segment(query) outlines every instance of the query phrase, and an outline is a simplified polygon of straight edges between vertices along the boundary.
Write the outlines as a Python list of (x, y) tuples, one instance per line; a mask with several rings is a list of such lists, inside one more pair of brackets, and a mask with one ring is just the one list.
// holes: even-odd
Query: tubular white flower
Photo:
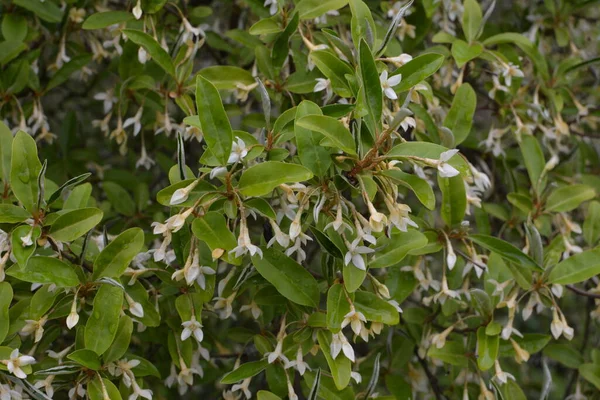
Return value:
[(185, 321), (181, 324), (184, 328), (181, 335), (181, 340), (183, 341), (187, 340), (190, 336), (194, 336), (198, 343), (201, 343), (203, 339), (203, 335), (202, 326), (200, 322), (196, 320), (195, 315), (192, 315), (189, 321)]
[(7, 360), (0, 360), (0, 364), (1, 363), (7, 366), (8, 371), (17, 377), (21, 379), (27, 378), (27, 374), (21, 369), (21, 367), (33, 364), (36, 362), (34, 358), (30, 356), (24, 355), (19, 355), (19, 349), (14, 349)]
[(398, 98), (397, 95), (393, 89), (393, 87), (398, 85), (402, 79), (402, 75), (398, 74), (388, 78), (388, 71), (384, 70), (380, 76), (380, 83), (383, 90), (384, 95), (388, 98), (392, 100), (396, 100)]

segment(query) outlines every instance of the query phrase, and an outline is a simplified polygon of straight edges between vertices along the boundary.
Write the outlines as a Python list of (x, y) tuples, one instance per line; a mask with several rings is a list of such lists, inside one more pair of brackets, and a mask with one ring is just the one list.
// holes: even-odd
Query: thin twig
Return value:
[(566, 285), (567, 288), (578, 295), (594, 299), (600, 299), (600, 294), (591, 293), (581, 289), (569, 284), (570, 285)]
[(434, 393), (436, 400), (443, 400), (444, 398), (441, 388), (439, 386), (438, 380), (436, 376), (432, 374), (428, 367), (426, 360), (422, 358), (418, 355), (418, 351), (416, 347), (414, 352), (420, 364), (424, 370), (427, 376), (429, 382)]

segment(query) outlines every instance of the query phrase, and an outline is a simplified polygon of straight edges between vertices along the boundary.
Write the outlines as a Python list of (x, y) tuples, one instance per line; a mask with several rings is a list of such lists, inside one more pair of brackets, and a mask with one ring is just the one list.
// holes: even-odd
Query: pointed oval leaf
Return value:
[(268, 161), (253, 166), (247, 169), (242, 175), (239, 182), (238, 188), (243, 195), (250, 196), (260, 196), (268, 194), (274, 189), (281, 184), (293, 182), (301, 182), (311, 179), (313, 176), (312, 172), (304, 166), (276, 161)]
[(94, 261), (93, 270), (93, 279), (96, 280), (103, 277), (112, 277), (116, 278), (120, 277), (130, 263), (141, 250), (144, 244), (144, 232), (139, 228), (132, 228), (123, 232), (118, 236), (103, 249)]

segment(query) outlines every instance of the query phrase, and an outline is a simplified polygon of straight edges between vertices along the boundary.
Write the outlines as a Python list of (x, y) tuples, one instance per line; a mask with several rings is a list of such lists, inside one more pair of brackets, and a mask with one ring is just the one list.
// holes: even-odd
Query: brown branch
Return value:
[(594, 299), (600, 299), (600, 294), (591, 293), (584, 290), (578, 288), (573, 285), (568, 284), (566, 287), (573, 292), (581, 296), (582, 296)]
[(414, 352), (420, 364), (424, 370), (426, 374), (431, 387), (437, 400), (442, 400), (445, 398), (442, 393), (437, 377), (429, 370), (426, 360), (422, 358), (418, 355), (418, 351), (416, 347)]

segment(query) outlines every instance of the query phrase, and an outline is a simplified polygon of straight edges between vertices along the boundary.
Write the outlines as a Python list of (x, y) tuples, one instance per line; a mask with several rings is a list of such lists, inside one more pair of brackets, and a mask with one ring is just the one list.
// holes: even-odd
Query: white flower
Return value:
[(290, 242), (290, 238), (289, 235), (282, 232), (278, 225), (273, 220), (269, 220), (271, 226), (274, 232), (273, 236), (270, 240), (267, 245), (267, 247), (270, 247), (276, 242), (281, 246), (285, 248), (289, 247)]
[(436, 162), (437, 166), (438, 172), (440, 176), (448, 178), (453, 177), (459, 174), (458, 170), (449, 164), (447, 162), (455, 155), (460, 151), (457, 149), (453, 149), (444, 152), (440, 154), (439, 160)]
[(354, 350), (342, 332), (340, 332), (332, 335), (332, 340), (330, 346), (330, 350), (332, 358), (336, 359), (341, 351), (350, 361), (354, 362), (355, 360)]
[[(0, 384), (0, 399), (3, 400), (22, 400), (21, 392), (16, 390), (14, 390), (7, 384)], [(21, 388), (19, 387), (14, 387), (17, 388)]]
[(277, 342), (276, 346), (273, 352), (268, 352), (264, 354), (267, 358), (269, 364), (271, 364), (278, 359), (282, 360), (284, 364), (289, 364), (289, 359), (284, 355), (282, 350), (283, 340), (281, 337)]
[(235, 257), (239, 257), (249, 252), (251, 256), (258, 254), (262, 259), (263, 255), (262, 250), (257, 246), (253, 245), (249, 236), (249, 232), (247, 228), (246, 221), (244, 216), (242, 216), (240, 227), (240, 233), (238, 237), (238, 246), (231, 250), (228, 254), (235, 254)]
[(76, 326), (79, 320), (79, 316), (77, 312), (77, 297), (76, 295), (72, 305), (70, 313), (67, 318), (66, 323), (68, 328), (71, 329), (75, 326)]
[(277, 13), (279, 8), (278, 5), (278, 0), (265, 0), (264, 5), (264, 7), (269, 7), (269, 11), (270, 15), (273, 15)]
[(141, 124), (141, 119), (143, 112), (143, 107), (140, 107), (134, 116), (126, 119), (123, 125), (123, 129), (133, 125), (134, 129), (133, 134), (134, 132), (134, 136), (137, 136), (141, 130), (142, 125)]
[(505, 86), (501, 84), (497, 75), (493, 75), (492, 78), (492, 83), (493, 85), (488, 94), (491, 99), (494, 99), (495, 95), (497, 91), (502, 91), (508, 93), (510, 92), (508, 87)]
[(506, 83), (507, 86), (511, 86), (512, 81), (512, 77), (516, 77), (523, 78), (524, 74), (518, 67), (513, 64), (509, 62), (509, 63), (503, 65), (502, 74)]
[(411, 61), (414, 58), (410, 55), (405, 53), (403, 53), (397, 56), (388, 58), (384, 58), (383, 60), (387, 62), (391, 62), (395, 66), (398, 68), (407, 63)]
[(195, 315), (192, 315), (189, 321), (182, 322), (182, 325), (184, 328), (181, 335), (181, 340), (184, 341), (188, 339), (192, 334), (199, 344), (203, 340), (203, 336), (202, 325), (196, 319)]
[[(34, 383), (34, 387), (38, 389), (44, 388), (44, 390), (46, 394), (49, 398), (52, 398), (54, 394), (54, 389), (52, 385), (52, 383), (55, 377), (55, 375), (49, 375), (43, 380), (39, 380)], [(0, 399), (5, 400), (1, 395), (0, 394)]]
[(205, 37), (206, 35), (204, 31), (201, 26), (194, 28), (186, 18), (183, 18), (182, 22), (183, 24), (183, 29), (184, 33), (182, 34), (181, 41), (186, 43), (192, 34), (195, 37)]
[(364, 260), (362, 254), (367, 254), (372, 253), (376, 250), (361, 245), (361, 246), (358, 245), (362, 239), (356, 238), (351, 244), (347, 242), (348, 251), (345, 255), (344, 260), (346, 267), (351, 262), (357, 268), (361, 270), (366, 271), (366, 265)]
[(431, 344), (435, 346), (436, 348), (440, 349), (444, 347), (446, 340), (447, 336), (453, 331), (454, 327), (454, 325), (452, 325), (440, 333), (436, 334), (431, 337)]
[(443, 305), (448, 298), (459, 298), (460, 296), (458, 292), (453, 290), (449, 290), (447, 282), (445, 275), (442, 280), (442, 287), (440, 292), (433, 296), (433, 299)]
[(148, 156), (145, 145), (143, 145), (141, 149), (141, 153), (140, 157), (137, 161), (136, 164), (136, 168), (138, 168), (142, 167), (142, 166), (148, 170), (155, 164), (154, 160)]
[(68, 393), (69, 399), (72, 400), (80, 398), (84, 398), (86, 394), (86, 391), (83, 385), (80, 383), (70, 389)]
[(316, 78), (317, 83), (315, 85), (312, 91), (316, 93), (321, 91), (325, 91), (324, 102), (326, 103), (330, 100), (333, 95), (332, 86), (331, 87), (331, 82), (329, 79), (321, 78)]
[(251, 381), (251, 378), (247, 378), (242, 381), (242, 383), (233, 385), (231, 389), (232, 392), (240, 391), (241, 390), (244, 394), (246, 397), (246, 399), (251, 399), (252, 395), (251, 391), (249, 389), (249, 385)]
[(389, 211), (389, 222), (399, 230), (406, 233), (409, 225), (418, 229), (418, 225), (410, 219), (409, 213), (411, 212), (411, 208), (405, 204), (400, 204), (396, 203), (386, 196), (384, 200)]
[(144, 314), (144, 310), (142, 306), (139, 302), (137, 302), (126, 293), (125, 294), (125, 298), (128, 303), (131, 314), (139, 318), (143, 318)]
[(397, 100), (397, 95), (392, 88), (400, 83), (403, 76), (400, 74), (393, 76), (388, 79), (388, 71), (384, 70), (380, 76), (380, 83), (382, 87), (384, 95), (388, 98), (392, 100)]
[(371, 202), (367, 200), (367, 206), (369, 210), (370, 214), (369, 223), (370, 228), (375, 232), (380, 232), (384, 229), (387, 224), (387, 217), (383, 214), (377, 211)]
[(338, 203), (336, 213), (336, 218), (325, 226), (324, 231), (331, 227), (337, 232), (341, 234), (346, 230), (353, 231), (352, 227), (348, 223), (344, 221), (343, 216), (343, 208), (340, 203)]
[(247, 310), (251, 311), (251, 313), (254, 319), (258, 319), (262, 313), (262, 311), (254, 301), (253, 301), (248, 305), (244, 305), (240, 308), (240, 312), (249, 311)]
[(345, 327), (350, 324), (352, 331), (357, 335), (359, 335), (362, 328), (367, 321), (363, 313), (356, 311), (353, 305), (351, 305), (351, 310), (345, 315), (341, 325), (342, 330)]
[(358, 384), (360, 384), (362, 380), (362, 377), (359, 372), (355, 371), (352, 371), (351, 374), (351, 378)]
[(35, 359), (33, 357), (24, 355), (19, 356), (19, 349), (15, 349), (11, 352), (9, 360), (0, 360), (1, 363), (7, 366), (8, 371), (17, 377), (21, 379), (27, 378), (27, 374), (20, 368), (35, 363)]
[(112, 110), (113, 104), (117, 103), (118, 99), (114, 94), (113, 89), (109, 89), (105, 92), (102, 92), (95, 94), (93, 98), (96, 100), (103, 101), (103, 105), (104, 113), (107, 114)]
[(299, 346), (297, 351), (296, 358), (295, 360), (292, 360), (285, 364), (284, 368), (286, 369), (291, 368), (293, 367), (297, 369), (301, 376), (304, 374), (307, 369), (311, 370), (307, 363), (303, 361), (303, 357), (302, 346)]
[(42, 339), (44, 331), (44, 326), (48, 318), (44, 316), (37, 320), (25, 320), (26, 324), (20, 331), (25, 335), (29, 335), (35, 332), (34, 342), (37, 343)]
[(510, 379), (515, 380), (515, 378), (512, 374), (502, 371), (501, 367), (498, 360), (496, 360), (494, 366), (495, 364), (495, 376), (492, 378), (500, 384), (506, 384), (509, 378)]
[(236, 296), (236, 292), (235, 292), (226, 298), (222, 297), (216, 297), (215, 299), (217, 300), (213, 308), (217, 313), (218, 311), (220, 319), (226, 319), (230, 317), (233, 311), (232, 303)]
[(33, 228), (31, 229), (30, 229), (27, 235), (20, 238), (23, 247), (28, 247), (32, 245), (33, 245), (32, 236), (33, 232)]
[(446, 235), (447, 247), (447, 255), (446, 259), (448, 268), (450, 270), (452, 270), (456, 264), (457, 258), (456, 254), (454, 253), (452, 245), (448, 237)]
[(132, 12), (136, 19), (139, 20), (142, 16), (143, 11), (142, 10), (141, 4), (141, 0), (138, 0), (135, 7), (133, 8)]
[(248, 149), (244, 141), (240, 137), (236, 137), (237, 141), (232, 142), (232, 149), (227, 162), (229, 164), (238, 162), (242, 160), (248, 153)]
[(184, 188), (177, 189), (173, 194), (171, 197), (170, 201), (170, 205), (176, 205), (180, 204), (184, 202), (188, 199), (189, 195), (193, 189), (197, 186), (200, 181), (196, 180)]

